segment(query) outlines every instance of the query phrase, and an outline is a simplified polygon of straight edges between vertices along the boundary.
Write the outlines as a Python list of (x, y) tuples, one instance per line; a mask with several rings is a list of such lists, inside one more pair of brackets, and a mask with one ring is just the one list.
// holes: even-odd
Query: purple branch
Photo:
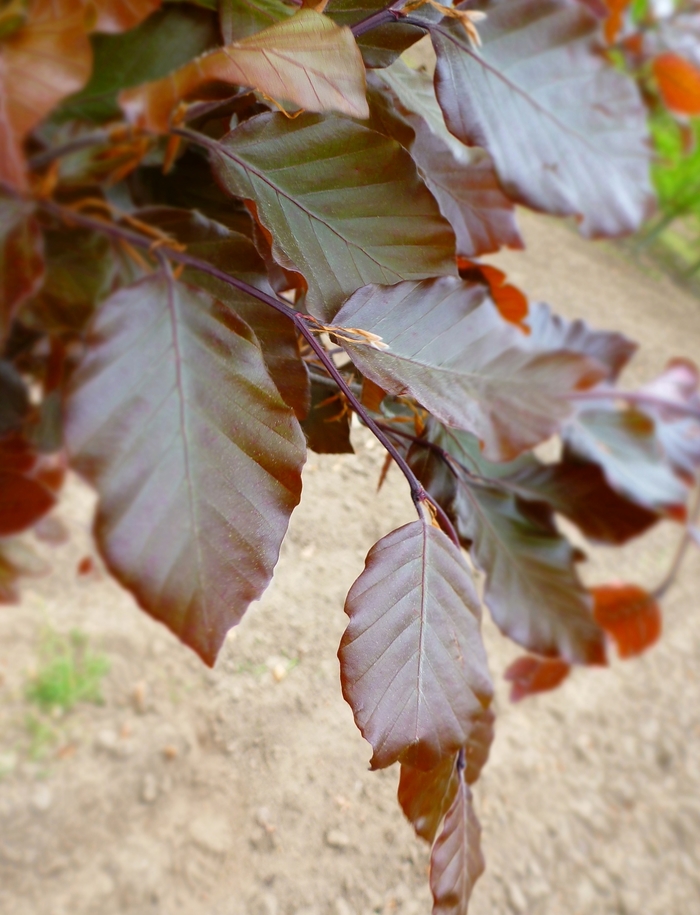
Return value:
[(116, 241), (121, 241), (146, 251), (152, 251), (160, 258), (166, 257), (172, 261), (205, 273), (265, 303), (291, 320), (314, 352), (363, 422), (373, 433), (400, 468), (409, 483), (412, 498), (421, 519), (424, 519), (421, 503), (430, 503), (449, 537), (459, 547), (459, 540), (452, 524), (442, 508), (423, 487), (404, 458), (377, 423), (369, 414), (335, 365), (332, 359), (317, 338), (312, 327), (315, 321), (284, 302), (198, 258), (162, 244), (154, 248), (155, 240), (135, 231), (99, 219), (95, 219), (48, 201), (42, 201), (39, 206), (47, 213), (60, 220), (102, 233)]

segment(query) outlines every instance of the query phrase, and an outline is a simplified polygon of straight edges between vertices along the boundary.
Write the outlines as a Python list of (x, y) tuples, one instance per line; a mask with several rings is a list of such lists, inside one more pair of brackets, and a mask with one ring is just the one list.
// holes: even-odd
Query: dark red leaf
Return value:
[(479, 626), (480, 609), (469, 571), (459, 551), (442, 531), (423, 521), (411, 522), (380, 540), (368, 554), (365, 569), (348, 593), (345, 609), (350, 620), (339, 649), (343, 694), (353, 710), (356, 723), (373, 748), (372, 768), (383, 768), (398, 760), (428, 770), (466, 744), (492, 694)]
[(347, 408), (344, 397), (332, 389), (334, 388), (314, 381), (311, 386), (311, 406), (306, 419), (302, 421), (302, 428), (306, 437), (308, 447), (317, 453), (355, 453), (350, 438), (351, 411)]
[(413, 826), (417, 835), (432, 845), (444, 816), (452, 805), (458, 789), (459, 777), (456, 766), (457, 754), (447, 757), (432, 769), (425, 771), (403, 764), (400, 768), (400, 777), (397, 796), (400, 805), (406, 817)]
[(432, 915), (467, 915), (469, 902), (474, 885), (483, 872), (485, 867), (480, 845), (481, 829), (473, 809), (471, 791), (460, 771), (455, 797), (446, 815), (442, 831), (432, 850), (430, 868), (430, 884), (434, 902)]
[(518, 658), (507, 667), (503, 678), (512, 683), (510, 698), (512, 702), (517, 702), (531, 695), (552, 690), (559, 686), (568, 675), (571, 669), (570, 665), (566, 662), (556, 658), (545, 658), (529, 655)]
[(299, 499), (305, 450), (303, 436), (293, 412), (281, 399), (268, 373), (254, 335), (231, 309), (204, 292), (175, 281), (161, 272), (113, 295), (99, 310), (86, 354), (73, 379), (67, 405), (66, 438), (74, 467), (97, 488), (100, 498), (96, 522), (96, 537), (112, 574), (137, 597), (140, 604), (212, 664), (227, 632), (269, 583), (291, 512)]
[(0, 538), (18, 533), (37, 522), (56, 503), (53, 495), (42, 483), (17, 472), (0, 470)]
[(594, 614), (597, 621), (601, 626), (614, 640), (621, 658), (630, 658), (642, 653), (657, 641), (661, 633), (662, 625), (661, 611), (654, 597), (639, 586), (626, 584), (611, 584), (593, 588), (592, 593), (594, 600)]

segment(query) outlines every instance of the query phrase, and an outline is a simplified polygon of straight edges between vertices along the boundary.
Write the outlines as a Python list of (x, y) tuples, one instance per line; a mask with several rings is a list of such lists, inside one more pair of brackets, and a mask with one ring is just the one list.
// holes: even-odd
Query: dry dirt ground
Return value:
[[(86, 488), (72, 483), (60, 515), (71, 529), (72, 539), (60, 547), (39, 546), (53, 562), (53, 574), (29, 582), (21, 605), (0, 610), (0, 913), (10, 915), (425, 915), (431, 910), (426, 881), (427, 850), (413, 837), (395, 802), (397, 771), (368, 772), (369, 751), (340, 695), (336, 648), (344, 627), (343, 598), (373, 541), (412, 516), (406, 486), (394, 469), (379, 496), (374, 493), (382, 456), (365, 433), (358, 433), (356, 457), (309, 457), (302, 505), (294, 516), (273, 585), (227, 642), (215, 670), (208, 671), (164, 629), (137, 611), (130, 598), (97, 569), (81, 578), (75, 571), (81, 558), (92, 553), (88, 534), (93, 501)], [(694, 552), (666, 602), (663, 642), (641, 659), (604, 670), (580, 670), (557, 692), (510, 706), (501, 672), (517, 651), (486, 622), (485, 633), (497, 690), (498, 728), (490, 762), (475, 792), (489, 869), (473, 895), (472, 915), (698, 915), (700, 909), (700, 552)], [(700, 357), (700, 302), (687, 297), (666, 279), (642, 274), (611, 250), (581, 241), (560, 223), (523, 215), (529, 251), (495, 258), (532, 296), (546, 299), (567, 316), (584, 315), (595, 324), (623, 329), (644, 344), (629, 380), (651, 377), (672, 354)], [(53, 742), (29, 734), (26, 689), (46, 627), (63, 634), (78, 627), (110, 662), (102, 706), (83, 704), (52, 722)], [(614, 556), (598, 551), (585, 570), (590, 582), (620, 577), (651, 585), (660, 579), (680, 532), (668, 526)]]

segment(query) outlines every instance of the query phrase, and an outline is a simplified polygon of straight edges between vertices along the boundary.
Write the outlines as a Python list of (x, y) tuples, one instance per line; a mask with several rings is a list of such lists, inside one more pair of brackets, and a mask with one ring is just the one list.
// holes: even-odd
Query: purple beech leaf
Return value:
[(611, 487), (648, 510), (663, 512), (679, 518), (684, 517), (688, 491), (687, 483), (677, 475), (666, 455), (653, 418), (637, 409), (617, 409), (608, 401), (600, 400), (581, 410), (563, 428), (563, 439), (570, 453), (600, 466)]
[(388, 392), (396, 395), (407, 392), (442, 422), (473, 432), (484, 443), (484, 454), (492, 460), (508, 460), (552, 435), (572, 410), (568, 395), (601, 379), (605, 369), (583, 355), (557, 350), (533, 350), (524, 334), (502, 318), (483, 285), (449, 277), (419, 282), (405, 282), (389, 287), (371, 285), (357, 291), (334, 318), (334, 326), (360, 329), (379, 335), (387, 349), (380, 350), (344, 340), (340, 341), (361, 372)]
[[(389, 117), (388, 129), (392, 128), (391, 120), (399, 119), (411, 128), (407, 146), (428, 188), (436, 199), (441, 211), (454, 228), (457, 242), (456, 249), (458, 255), (472, 257), (495, 251), (505, 245), (512, 248), (523, 248), (523, 242), (516, 225), (514, 207), (501, 188), (488, 153), (484, 149), (466, 147), (448, 131), (435, 95), (432, 79), (427, 73), (410, 69), (401, 59), (391, 66), (370, 75), (369, 85), (379, 90), (378, 96), (385, 106), (393, 98), (395, 113), (394, 118)], [(401, 136), (391, 133), (398, 141), (403, 142)]]
[(480, 845), (481, 828), (473, 808), (471, 791), (464, 778), (463, 773), (459, 773), (456, 794), (446, 815), (442, 830), (433, 847), (430, 865), (430, 885), (434, 900), (433, 915), (467, 915), (469, 902), (474, 885), (483, 872), (485, 865)]
[(417, 835), (432, 845), (445, 815), (452, 804), (458, 790), (459, 778), (456, 766), (457, 755), (454, 754), (446, 757), (432, 769), (425, 771), (403, 764), (400, 768), (400, 776), (397, 797), (404, 814), (414, 828)]
[(530, 329), (529, 344), (536, 349), (554, 350), (558, 349), (579, 353), (593, 359), (606, 369), (605, 381), (614, 382), (638, 349), (638, 345), (620, 333), (592, 328), (586, 321), (579, 319), (570, 321), (553, 312), (548, 304), (540, 302), (530, 302), (528, 315), (524, 322)]
[[(639, 393), (658, 400), (658, 406), (649, 402), (643, 405), (644, 411), (655, 418), (657, 435), (671, 465), (678, 474), (692, 482), (700, 464), (700, 420), (696, 417), (685, 415), (674, 410), (673, 406), (692, 408), (700, 414), (700, 373), (697, 366), (688, 359), (673, 359), (659, 376), (641, 388)], [(664, 405), (665, 400), (670, 406)]]
[(350, 435), (352, 414), (344, 406), (344, 401), (332, 388), (313, 380), (311, 387), (311, 405), (307, 416), (301, 424), (306, 437), (308, 447), (317, 453), (329, 454), (354, 453)]
[(454, 237), (429, 191), (425, 188), (408, 153), (395, 141), (346, 118), (303, 115), (291, 122), (280, 114), (264, 114), (246, 121), (219, 141), (212, 156), (217, 179), (231, 194), (255, 202), (257, 217), (273, 238), (273, 256), (283, 267), (302, 273), (309, 285), (305, 304), (311, 313), (322, 319), (330, 320), (345, 299), (358, 288), (372, 282), (387, 283), (442, 274), (455, 274)]
[[(254, 332), (261, 347), (266, 366), (285, 402), (292, 407), (300, 421), (308, 414), (310, 402), (310, 388), (307, 370), (301, 358), (296, 331), (293, 324), (289, 319), (261, 301), (205, 273), (188, 269), (185, 274), (186, 280), (193, 276), (195, 285), (208, 291), (233, 309)], [(159, 228), (177, 241), (186, 244), (188, 253), (248, 283), (268, 295), (274, 295), (267, 276), (264, 263), (251, 238), (194, 211), (165, 207), (153, 207), (138, 211), (135, 215), (140, 219)]]
[[(427, 427), (427, 438), (445, 451), (468, 471), (445, 478), (444, 462), (424, 446), (416, 445), (408, 453), (409, 462), (423, 484), (441, 503), (453, 520), (460, 538), (475, 564), (486, 576), (483, 599), (498, 627), (503, 633), (528, 649), (543, 655), (562, 657), (571, 662), (596, 663), (604, 660), (604, 636), (593, 619), (591, 601), (575, 570), (576, 551), (557, 529), (549, 506), (524, 503), (511, 488), (509, 476), (490, 478), (490, 466), (496, 471), (500, 465), (489, 465), (480, 458), (478, 445), (471, 435), (441, 427), (431, 419)], [(522, 465), (529, 455), (524, 455), (519, 461)]]
[(249, 603), (260, 597), (270, 580), (291, 512), (299, 500), (305, 451), (303, 435), (291, 409), (282, 400), (269, 375), (254, 335), (233, 311), (210, 295), (159, 272), (111, 296), (98, 312), (83, 359), (73, 377), (67, 403), (66, 438), (73, 467), (96, 488), (100, 497), (94, 532), (109, 569), (151, 615), (163, 622), (208, 663), (212, 665), (229, 628), (239, 622)]
[(649, 214), (653, 199), (649, 173), (650, 157), (645, 109), (634, 81), (604, 60), (598, 45), (598, 22), (579, 0), (497, 0), (482, 6), (489, 16), (478, 28), (483, 44), (478, 51), (471, 47), (459, 23), (445, 19), (430, 30), (437, 57), (436, 92), (450, 131), (468, 145), (482, 146), (490, 153), (506, 194), (513, 200), (547, 213), (578, 218), (583, 235), (611, 237), (635, 231)]
[(480, 629), (480, 605), (465, 560), (444, 532), (419, 519), (391, 533), (374, 545), (367, 557), (365, 569), (348, 593), (345, 610), (350, 619), (339, 648), (343, 694), (353, 710), (356, 723), (373, 748), (372, 768), (383, 768), (397, 761), (428, 770), (466, 743), (491, 699), (492, 691)]
[[(401, 765), (398, 792), (399, 803), (405, 815), (414, 828), (417, 835), (432, 845), (444, 816), (451, 805), (458, 790), (459, 776), (456, 765), (456, 756), (448, 756), (432, 769), (425, 771), (403, 764)], [(464, 777), (467, 784), (473, 784), (478, 778), (488, 756), (494, 735), (494, 713), (487, 707), (476, 719), (464, 749), (465, 762)]]

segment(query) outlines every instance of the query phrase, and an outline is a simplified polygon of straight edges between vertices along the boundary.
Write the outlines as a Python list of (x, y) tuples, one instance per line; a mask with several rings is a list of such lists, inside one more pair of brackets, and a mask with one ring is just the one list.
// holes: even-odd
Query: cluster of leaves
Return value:
[[(515, 699), (555, 685), (576, 665), (605, 664), (609, 638), (624, 657), (642, 652), (660, 633), (659, 598), (676, 569), (653, 595), (632, 584), (584, 588), (576, 568), (583, 555), (563, 533), (559, 515), (592, 541), (619, 546), (666, 517), (686, 525), (689, 497), (700, 460), (700, 376), (692, 363), (675, 359), (661, 376), (634, 392), (616, 385), (636, 346), (622, 335), (559, 318), (543, 303), (534, 303), (480, 258), (502, 246), (521, 247), (514, 204), (575, 220), (584, 236), (613, 237), (636, 230), (653, 208), (646, 99), (678, 111), (700, 101), (693, 85), (672, 96), (662, 50), (636, 81), (621, 64), (635, 50), (621, 24), (637, 21), (622, 3), (599, 9), (593, 0), (500, 0), (452, 7), (433, 0), (331, 0), (327, 3), (244, 0), (159, 5), (161, 0), (13, 0), (0, 10), (0, 600), (15, 600), (18, 576), (29, 570), (17, 534), (40, 523), (58, 497), (66, 466), (80, 473), (99, 493), (94, 535), (108, 568), (146, 610), (212, 664), (227, 633), (270, 582), (291, 512), (299, 501), (306, 452), (351, 452), (350, 421), (354, 414), (373, 432), (407, 479), (418, 518), (374, 544), (345, 604), (349, 622), (339, 650), (342, 687), (378, 768), (400, 763), (399, 802), (418, 835), (432, 844), (430, 881), (437, 914), (464, 913), (483, 864), (470, 789), (486, 760), (493, 734), (492, 686), (480, 633), (482, 602), (500, 629), (528, 652), (508, 670)], [(532, 449), (556, 436), (559, 458), (545, 463)]]

